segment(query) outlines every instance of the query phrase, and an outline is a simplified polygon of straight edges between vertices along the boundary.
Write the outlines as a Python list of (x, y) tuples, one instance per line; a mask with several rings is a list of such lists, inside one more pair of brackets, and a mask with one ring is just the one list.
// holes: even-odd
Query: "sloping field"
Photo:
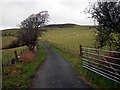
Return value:
[(94, 31), (96, 30), (94, 29), (89, 29), (89, 26), (81, 26), (77, 25), (73, 27), (66, 28), (62, 27), (64, 28), (53, 28), (50, 30), (47, 31), (49, 32), (44, 32), (43, 35), (43, 37), (39, 37), (39, 40), (46, 40), (54, 43), (59, 44), (66, 46), (68, 46), (72, 48), (73, 46), (77, 48), (79, 48), (79, 45), (88, 46), (89, 46), (93, 47), (94, 45), (95, 35)]
[(13, 41), (17, 40), (17, 38), (12, 36), (2, 36), (2, 48), (5, 48), (9, 46)]
[(4, 35), (4, 34), (8, 35), (15, 34), (15, 36), (20, 29), (14, 28), (16, 29), (10, 29), (2, 30), (2, 34)]

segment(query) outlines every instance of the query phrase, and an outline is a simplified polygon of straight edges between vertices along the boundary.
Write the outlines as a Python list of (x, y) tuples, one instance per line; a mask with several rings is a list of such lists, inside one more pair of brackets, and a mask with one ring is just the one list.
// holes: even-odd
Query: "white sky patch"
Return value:
[(0, 3), (0, 16), (1, 14), (0, 21), (0, 29), (2, 28), (15, 27), (21, 22), (25, 19), (32, 14), (35, 14), (45, 10), (47, 10), (50, 16), (50, 20), (49, 24), (55, 24), (68, 23), (72, 23), (82, 25), (93, 25), (93, 21), (90, 19), (88, 19), (89, 14), (85, 14), (84, 11), (84, 9), (88, 6), (89, 2), (93, 1), (97, 1), (95, 0), (90, 0), (92, 1), (84, 0), (52, 0), (1, 0)]

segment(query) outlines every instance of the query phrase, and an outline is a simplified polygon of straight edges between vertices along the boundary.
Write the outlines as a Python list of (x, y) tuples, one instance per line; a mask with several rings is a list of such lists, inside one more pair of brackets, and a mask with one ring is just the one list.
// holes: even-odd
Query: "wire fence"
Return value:
[(103, 50), (92, 48), (94, 47), (87, 48), (89, 47), (85, 48), (87, 47), (82, 47), (82, 45), (77, 46), (79, 47), (72, 46), (70, 49), (70, 46), (66, 46), (61, 44), (57, 44), (49, 41), (44, 41), (45, 43), (55, 46), (55, 47), (67, 52), (68, 52), (75, 55), (76, 56), (81, 56), (82, 58), (82, 66), (87, 69), (100, 75), (109, 79), (118, 83), (120, 83), (120, 52), (116, 51)]
[(80, 50), (79, 47), (72, 46), (60, 44), (52, 43), (54, 42), (46, 41), (44, 39), (44, 43), (54, 46), (57, 48), (61, 49), (62, 50), (70, 53), (76, 55), (74, 56), (78, 56), (80, 54)]
[(18, 51), (16, 50), (12, 52), (12, 56), (7, 56), (6, 54), (7, 59), (6, 57), (7, 61), (6, 63), (3, 63), (3, 59), (2, 62), (2, 72), (4, 72), (4, 69), (9, 66), (13, 65), (19, 60), (17, 59), (21, 59), (19, 58), (29, 49), (27, 48), (23, 49)]

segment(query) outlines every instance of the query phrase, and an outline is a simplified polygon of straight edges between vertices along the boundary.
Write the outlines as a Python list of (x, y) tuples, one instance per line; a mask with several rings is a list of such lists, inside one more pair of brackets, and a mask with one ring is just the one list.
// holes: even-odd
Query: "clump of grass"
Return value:
[(29, 51), (29, 50), (25, 52), (21, 57), (19, 61), (26, 62), (34, 62), (34, 58), (35, 54), (33, 51)]
[(29, 85), (31, 81), (31, 77), (35, 75), (37, 69), (43, 62), (46, 58), (46, 53), (44, 49), (41, 45), (40, 43), (39, 46), (39, 55), (35, 55), (34, 58), (34, 62), (19, 62), (12, 66), (8, 68), (6, 68), (5, 73), (4, 71), (2, 75), (3, 77), (2, 83), (2, 87), (3, 89), (16, 88), (27, 88)]

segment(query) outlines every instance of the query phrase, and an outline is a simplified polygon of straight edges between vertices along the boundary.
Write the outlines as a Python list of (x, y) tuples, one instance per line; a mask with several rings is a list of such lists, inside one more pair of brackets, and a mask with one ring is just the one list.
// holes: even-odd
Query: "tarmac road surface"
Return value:
[(41, 42), (40, 42), (45, 49), (47, 54), (47, 58), (43, 65), (38, 69), (36, 77), (34, 81), (33, 82), (33, 88), (87, 88), (92, 89), (91, 87), (86, 84), (83, 80), (77, 77), (77, 75), (74, 70), (71, 63), (67, 62), (66, 59), (54, 50), (45, 44)]

